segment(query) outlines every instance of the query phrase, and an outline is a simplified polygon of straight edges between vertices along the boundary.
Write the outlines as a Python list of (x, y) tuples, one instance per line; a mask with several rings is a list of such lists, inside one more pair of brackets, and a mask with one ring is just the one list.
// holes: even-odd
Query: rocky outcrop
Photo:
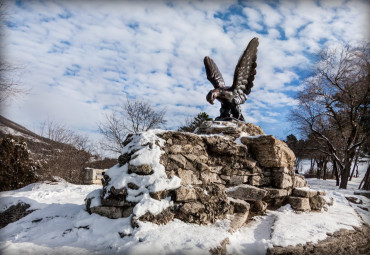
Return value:
[(270, 255), (284, 255), (288, 254), (293, 255), (301, 255), (308, 254), (312, 255), (331, 254), (335, 254), (340, 255), (349, 254), (353, 255), (362, 254), (370, 254), (370, 244), (369, 239), (370, 233), (370, 229), (368, 225), (363, 225), (361, 228), (354, 227), (354, 230), (347, 230), (343, 229), (329, 235), (326, 239), (322, 240), (317, 243), (309, 243), (302, 245), (281, 247), (277, 246), (268, 249), (267, 254)]
[(35, 210), (29, 210), (30, 206), (31, 205), (21, 202), (19, 204), (13, 205), (8, 208), (3, 212), (0, 213), (0, 229), (3, 228), (9, 224), (15, 222), (33, 212)]
[(106, 171), (103, 178), (103, 187), (101, 191), (89, 194), (86, 200), (87, 210), (91, 213), (96, 213), (112, 218), (116, 218), (132, 216), (132, 225), (137, 227), (137, 221), (149, 221), (163, 225), (174, 218), (190, 223), (207, 224), (228, 217), (231, 221), (231, 231), (243, 225), (247, 219), (255, 215), (263, 214), (267, 208), (273, 209), (289, 202), (296, 211), (321, 210), (325, 205), (325, 200), (320, 197), (321, 193), (310, 190), (304, 177), (295, 174), (293, 169), (295, 158), (294, 154), (285, 143), (269, 135), (265, 135), (260, 127), (242, 122), (206, 122), (197, 130), (197, 134), (171, 131), (152, 130), (138, 135), (129, 135), (125, 142), (125, 148), (118, 160), (119, 164)]

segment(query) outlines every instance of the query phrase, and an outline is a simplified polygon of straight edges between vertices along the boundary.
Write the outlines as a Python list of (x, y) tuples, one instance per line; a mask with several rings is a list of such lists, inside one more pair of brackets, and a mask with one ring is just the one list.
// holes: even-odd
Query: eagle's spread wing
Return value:
[(215, 88), (221, 88), (225, 87), (224, 79), (223, 78), (217, 66), (213, 60), (209, 57), (207, 55), (204, 59), (204, 63), (207, 76), (207, 79), (212, 83)]
[(240, 58), (236, 67), (234, 74), (234, 78), (232, 87), (233, 93), (236, 98), (237, 104), (241, 104), (244, 103), (247, 97), (245, 96), (250, 93), (253, 86), (253, 82), (256, 72), (257, 62), (256, 64), (257, 54), (257, 48), (259, 44), (258, 38), (253, 38), (248, 45), (246, 49)]

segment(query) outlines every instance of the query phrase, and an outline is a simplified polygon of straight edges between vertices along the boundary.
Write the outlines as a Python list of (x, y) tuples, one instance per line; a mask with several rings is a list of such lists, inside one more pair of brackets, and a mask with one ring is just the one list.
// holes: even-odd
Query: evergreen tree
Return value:
[(192, 119), (187, 119), (185, 125), (179, 128), (178, 130), (184, 132), (193, 132), (205, 121), (209, 121), (213, 120), (213, 119), (209, 117), (209, 115), (205, 112), (200, 112), (197, 116)]

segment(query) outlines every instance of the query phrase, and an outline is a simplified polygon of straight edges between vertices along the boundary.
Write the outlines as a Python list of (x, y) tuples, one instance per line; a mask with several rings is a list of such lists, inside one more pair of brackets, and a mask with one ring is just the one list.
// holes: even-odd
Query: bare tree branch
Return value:
[(115, 153), (120, 153), (124, 146), (123, 143), (125, 140), (127, 135), (131, 133), (135, 134), (152, 129), (161, 127), (167, 122), (164, 118), (165, 113), (165, 109), (155, 110), (147, 102), (140, 100), (131, 100), (127, 98), (121, 107), (120, 111), (115, 111), (110, 114), (105, 116), (105, 121), (98, 124), (98, 129), (105, 139), (101, 141), (101, 146), (103, 150), (109, 151)]
[(370, 62), (370, 51), (369, 42), (359, 47), (354, 47), (350, 45), (346, 45), (340, 48), (332, 49), (324, 49), (317, 55), (319, 56), (315, 71), (312, 76), (307, 79), (305, 89), (298, 94), (297, 98), (299, 102), (298, 106), (292, 113), (292, 118), (299, 126), (302, 131), (321, 145), (316, 149), (321, 153), (328, 155), (334, 160), (341, 171), (341, 179), (340, 188), (346, 188), (352, 162), (358, 150), (369, 138), (369, 113), (368, 109), (370, 101), (370, 82), (369, 78)]

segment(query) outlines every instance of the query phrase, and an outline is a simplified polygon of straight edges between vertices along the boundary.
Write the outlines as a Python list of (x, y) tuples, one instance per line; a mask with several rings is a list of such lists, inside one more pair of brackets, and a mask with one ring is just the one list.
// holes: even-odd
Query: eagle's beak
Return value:
[(209, 92), (206, 97), (206, 99), (209, 103), (213, 105), (214, 103), (214, 96), (212, 92), (213, 91), (209, 91)]

